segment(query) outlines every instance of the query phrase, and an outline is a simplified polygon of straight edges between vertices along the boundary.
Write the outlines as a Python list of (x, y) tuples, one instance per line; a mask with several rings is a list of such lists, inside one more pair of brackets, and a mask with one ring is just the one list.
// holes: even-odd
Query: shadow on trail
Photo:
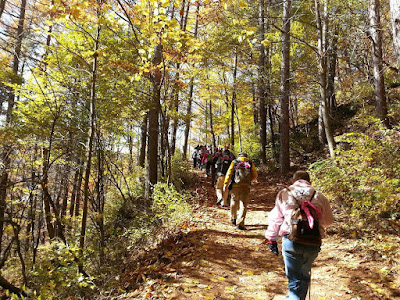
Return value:
[[(177, 276), (170, 277), (168, 281), (170, 283), (181, 284), (183, 289), (182, 293), (188, 292), (192, 293), (196, 290), (210, 289), (219, 295), (220, 299), (227, 299), (222, 296), (225, 290), (235, 290), (246, 289), (251, 284), (257, 283), (257, 287), (260, 291), (264, 290), (276, 294), (284, 293), (286, 287), (283, 268), (283, 264), (281, 256), (276, 256), (269, 252), (266, 245), (259, 245), (264, 239), (263, 234), (254, 234), (237, 230), (233, 227), (227, 231), (220, 231), (212, 229), (204, 229), (188, 233), (183, 242), (184, 248), (188, 248), (186, 255), (175, 257), (171, 264), (176, 271)], [(271, 282), (266, 282), (264, 279), (266, 273), (276, 274), (278, 280)], [(234, 299), (242, 299), (240, 296), (236, 295)], [(187, 297), (194, 300), (193, 295)], [(184, 244), (190, 241), (190, 245)]]

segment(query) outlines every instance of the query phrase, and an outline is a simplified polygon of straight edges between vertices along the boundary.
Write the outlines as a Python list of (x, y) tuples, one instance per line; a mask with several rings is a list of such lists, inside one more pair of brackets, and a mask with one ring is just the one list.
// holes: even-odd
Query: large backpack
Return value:
[(235, 160), (234, 171), (233, 177), (233, 181), (235, 184), (246, 185), (250, 185), (251, 183), (251, 172), (252, 162), (250, 161), (245, 161)]
[(217, 176), (225, 176), (231, 164), (232, 160), (229, 156), (224, 155), (223, 157), (219, 157), (216, 164), (216, 172)]
[[(321, 245), (321, 238), (322, 240), (318, 219), (319, 210), (311, 203), (315, 194), (315, 190), (309, 201), (305, 201), (304, 204), (299, 202), (289, 191), (289, 193), (296, 201), (298, 205), (292, 212), (291, 221), (291, 231), (288, 237), (291, 241), (302, 244), (309, 245)], [(307, 216), (305, 209), (308, 209), (309, 213), (313, 220), (310, 224), (310, 220)]]

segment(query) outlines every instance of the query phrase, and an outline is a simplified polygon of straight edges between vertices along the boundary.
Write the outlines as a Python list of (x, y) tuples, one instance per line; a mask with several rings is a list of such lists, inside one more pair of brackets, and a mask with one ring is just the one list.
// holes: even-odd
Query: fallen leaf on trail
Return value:
[(249, 275), (254, 275), (254, 272), (251, 270), (247, 270), (249, 271), (246, 271), (242, 274)]
[(225, 281), (227, 279), (225, 277), (219, 276), (217, 279), (221, 281)]
[(197, 287), (203, 289), (209, 289), (210, 287), (208, 285), (204, 284), (198, 284)]

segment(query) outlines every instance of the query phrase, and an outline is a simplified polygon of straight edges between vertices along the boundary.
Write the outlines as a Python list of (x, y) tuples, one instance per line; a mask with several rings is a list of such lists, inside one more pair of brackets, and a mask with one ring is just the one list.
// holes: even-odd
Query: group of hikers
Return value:
[[(269, 249), (274, 255), (279, 255), (277, 239), (282, 237), (282, 253), (285, 266), (285, 273), (288, 279), (289, 292), (286, 299), (293, 300), (305, 300), (311, 280), (311, 266), (321, 250), (321, 240), (325, 234), (325, 227), (333, 223), (333, 215), (329, 200), (319, 191), (315, 190), (311, 184), (310, 175), (307, 171), (298, 170), (293, 175), (290, 186), (281, 190), (276, 196), (275, 205), (268, 215), (268, 227), (265, 233), (265, 238), (264, 244), (269, 244)], [(240, 230), (246, 230), (245, 221), (250, 194), (251, 183), (257, 179), (258, 175), (256, 168), (246, 153), (240, 152), (236, 158), (230, 150), (228, 146), (223, 149), (218, 147), (215, 152), (211, 154), (211, 149), (204, 146), (197, 146), (193, 154), (193, 166), (201, 168), (205, 165), (207, 177), (211, 175), (213, 184), (215, 183), (217, 202), (221, 207), (228, 207), (228, 198), (230, 194), (230, 222)]]

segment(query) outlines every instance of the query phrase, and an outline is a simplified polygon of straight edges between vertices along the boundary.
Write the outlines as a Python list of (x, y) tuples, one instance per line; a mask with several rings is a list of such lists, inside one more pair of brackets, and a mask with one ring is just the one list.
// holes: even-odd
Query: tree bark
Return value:
[(261, 161), (264, 165), (266, 162), (266, 145), (267, 141), (266, 136), (266, 131), (267, 127), (266, 122), (266, 117), (267, 113), (266, 106), (266, 92), (265, 88), (266, 76), (265, 48), (263, 43), (265, 32), (265, 4), (264, 0), (259, 0), (259, 49), (258, 72), (258, 86), (259, 108), (259, 123), (260, 133), (260, 151)]
[(282, 60), (281, 67), (280, 96), (280, 107), (281, 111), (280, 122), (280, 172), (285, 175), (289, 172), (290, 168), (289, 136), (289, 107), (290, 85), (290, 37), (291, 15), (291, 0), (285, 0), (283, 3), (283, 15), (282, 38)]
[(382, 29), (380, 17), (380, 0), (369, 0), (370, 7), (369, 11), (370, 19), (370, 33), (372, 41), (372, 58), (374, 77), (374, 90), (375, 94), (376, 106), (378, 116), (384, 125), (388, 128), (390, 127), (388, 118), (387, 113), (387, 109), (386, 96), (384, 84), (383, 56), (382, 47)]
[(140, 148), (138, 161), (138, 165), (143, 168), (145, 167), (145, 162), (146, 150), (148, 134), (148, 114), (147, 112), (143, 118), (141, 126), (141, 131)]
[(231, 109), (231, 144), (233, 150), (235, 143), (235, 117), (236, 97), (236, 84), (237, 70), (238, 56), (236, 50), (235, 52), (234, 66), (233, 75), (233, 86), (232, 90)]
[(339, 30), (335, 29), (333, 38), (332, 38), (330, 46), (328, 52), (328, 68), (327, 89), (327, 93), (328, 105), (331, 119), (333, 119), (335, 115), (337, 107), (336, 97), (335, 90), (335, 81), (336, 71), (337, 57), (338, 45), (337, 47), (338, 39), (338, 31)]
[[(185, 124), (184, 142), (183, 149), (183, 158), (187, 160), (188, 141), (192, 116), (192, 104), (193, 100), (194, 82), (194, 77), (192, 77), (190, 81), (189, 87), (188, 100), (188, 104), (186, 113)], [(197, 37), (199, 21), (200, 1), (197, 1), (196, 8), (195, 26), (194, 29), (194, 38), (196, 39)]]
[(325, 135), (328, 143), (329, 152), (331, 157), (335, 157), (334, 147), (335, 149), (335, 143), (331, 126), (327, 96), (327, 48), (326, 46), (328, 21), (327, 18), (327, 2), (325, 0), (323, 17), (321, 17), (321, 11), (320, 7), (319, 0), (315, 0), (316, 21), (318, 34), (318, 41), (319, 63), (320, 90), (320, 107), (322, 115), (324, 130)]
[(158, 121), (160, 110), (160, 101), (161, 79), (162, 75), (161, 72), (160, 65), (162, 61), (162, 45), (158, 44), (155, 48), (153, 62), (155, 69), (152, 73), (150, 78), (152, 82), (152, 105), (149, 111), (148, 117), (149, 119), (149, 126), (147, 162), (146, 198), (149, 199), (152, 193), (152, 187), (157, 183), (158, 177), (157, 171), (158, 163), (158, 150), (159, 128), (159, 121)]
[[(94, 51), (92, 63), (91, 77), (91, 87), (89, 103), (89, 122), (87, 138), (86, 153), (86, 161), (84, 181), (84, 190), (83, 192), (84, 196), (83, 201), (82, 218), (82, 222), (79, 243), (80, 255), (82, 258), (85, 244), (86, 231), (88, 214), (89, 191), (90, 179), (91, 167), (92, 163), (93, 149), (94, 138), (96, 130), (96, 86), (97, 78), (98, 56), (97, 52), (99, 47), (99, 42), (101, 29), (100, 25), (97, 25), (97, 30), (96, 35), (94, 39)], [(83, 264), (79, 262), (79, 271), (84, 274), (83, 268)]]
[[(0, 254), (2, 250), (2, 243), (4, 224), (4, 219), (6, 208), (7, 191), (9, 182), (9, 169), (11, 165), (11, 161), (10, 156), (12, 149), (12, 147), (6, 143), (0, 155), (1, 160), (0, 189)], [(18, 23), (16, 41), (16, 45), (14, 49), (14, 54), (12, 67), (13, 73), (13, 78), (18, 79), (19, 68), (24, 30), (25, 14), (27, 2), (26, 0), (22, 0), (20, 8), (20, 13)], [(15, 92), (10, 91), (8, 99), (8, 105), (6, 115), (6, 119), (5, 126), (12, 126), (12, 118), (14, 106), (15, 98)], [(13, 80), (12, 84), (13, 83), (19, 83), (18, 81)], [(1, 1), (1, 5), (5, 5), (5, 0), (3, 4)]]

